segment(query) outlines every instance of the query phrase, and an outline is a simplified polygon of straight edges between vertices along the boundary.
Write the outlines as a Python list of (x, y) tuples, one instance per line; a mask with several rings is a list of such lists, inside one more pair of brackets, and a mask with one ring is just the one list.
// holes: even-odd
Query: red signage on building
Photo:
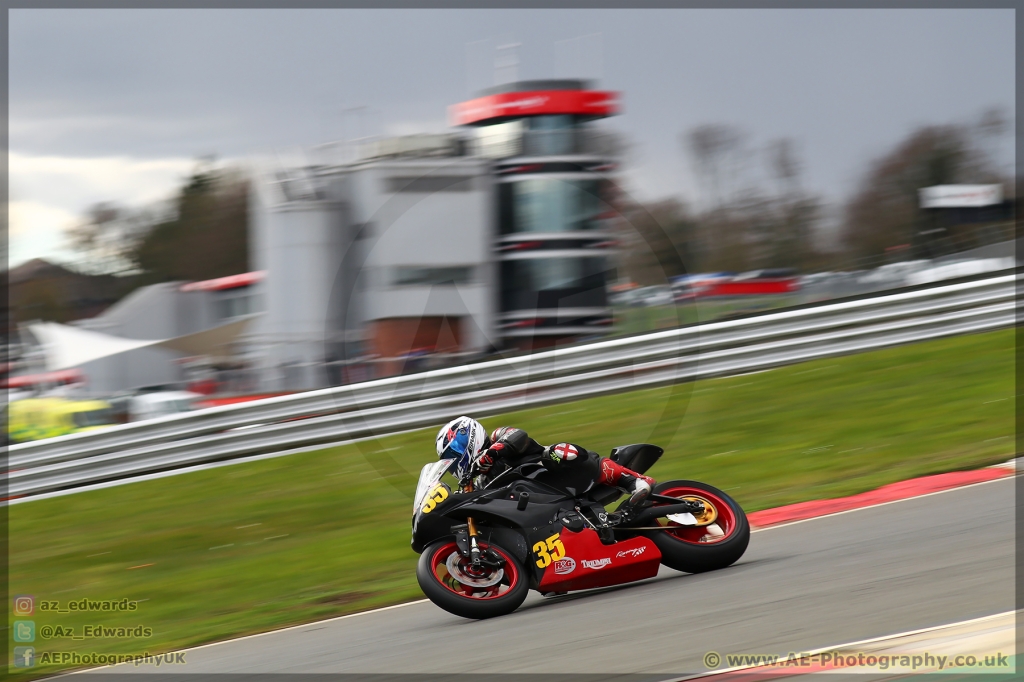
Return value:
[(28, 388), (47, 385), (81, 383), (86, 379), (79, 369), (75, 368), (34, 374), (30, 374), (8, 377), (0, 380), (0, 388)]
[(496, 119), (547, 114), (565, 114), (601, 117), (619, 113), (619, 93), (607, 91), (573, 90), (547, 90), (543, 91), (511, 92), (491, 95), (449, 106), (449, 118), (452, 126), (468, 125)]
[(263, 280), (266, 271), (255, 271), (208, 280), (192, 282), (181, 285), (180, 290), (185, 292), (192, 291), (214, 291), (225, 290), (249, 286)]

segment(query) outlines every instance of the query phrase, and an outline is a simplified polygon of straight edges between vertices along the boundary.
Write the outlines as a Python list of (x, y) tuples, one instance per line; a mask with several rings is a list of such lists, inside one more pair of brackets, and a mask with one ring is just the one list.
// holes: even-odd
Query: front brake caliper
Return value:
[(451, 530), (454, 534), (455, 542), (456, 542), (459, 554), (464, 558), (470, 558), (470, 544), (467, 524), (461, 524), (463, 525), (452, 526)]
[(501, 568), (505, 565), (505, 561), (498, 553), (488, 547), (481, 552), (480, 563), (485, 566), (496, 569)]

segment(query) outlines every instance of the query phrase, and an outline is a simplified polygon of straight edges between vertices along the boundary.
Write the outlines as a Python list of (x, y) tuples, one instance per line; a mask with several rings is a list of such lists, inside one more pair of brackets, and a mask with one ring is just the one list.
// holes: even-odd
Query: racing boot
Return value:
[(637, 475), (623, 473), (620, 477), (619, 482), (619, 487), (625, 489), (630, 493), (630, 497), (620, 505), (617, 511), (623, 519), (632, 515), (634, 512), (639, 510), (652, 491), (654, 480), (648, 477)]

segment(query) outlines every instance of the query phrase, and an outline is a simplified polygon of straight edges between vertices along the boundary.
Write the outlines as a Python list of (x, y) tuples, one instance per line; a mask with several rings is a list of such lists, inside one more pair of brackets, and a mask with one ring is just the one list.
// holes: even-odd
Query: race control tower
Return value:
[(491, 159), (496, 186), (497, 236), (495, 246), (499, 282), (496, 332), (506, 346), (524, 350), (548, 347), (606, 333), (614, 321), (606, 298), (606, 284), (614, 278), (613, 256), (616, 244), (610, 225), (615, 213), (609, 204), (613, 186), (606, 173), (614, 168), (614, 138), (593, 127), (593, 122), (619, 112), (618, 93), (595, 90), (582, 80), (519, 81), (485, 90), (477, 98), (449, 107), (451, 125), (466, 127), (472, 135), (473, 154)]

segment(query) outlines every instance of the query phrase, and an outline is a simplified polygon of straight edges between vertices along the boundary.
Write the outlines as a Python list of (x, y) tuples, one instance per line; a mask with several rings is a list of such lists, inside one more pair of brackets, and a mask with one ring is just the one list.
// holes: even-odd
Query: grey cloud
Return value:
[(757, 142), (788, 135), (799, 140), (810, 185), (839, 198), (866, 163), (917, 124), (963, 120), (994, 104), (1014, 111), (1014, 27), (1012, 10), (725, 10), (615, 10), (587, 11), (549, 10), (12, 10), (9, 17), (11, 148), (29, 154), (167, 156), (213, 153), (236, 156), (283, 146), (310, 145), (355, 132), (355, 118), (341, 115), (341, 109), (361, 104), (371, 107), (363, 132), (377, 132), (411, 121), (443, 121), (446, 106), (466, 97), (466, 43), (509, 33), (522, 43), (520, 77), (539, 78), (554, 76), (554, 41), (590, 33), (603, 33), (604, 86), (624, 91), (625, 113), (610, 124), (637, 140), (644, 163), (636, 192), (657, 197), (682, 188), (687, 172), (678, 142), (679, 132), (701, 123), (722, 120), (745, 128)]

